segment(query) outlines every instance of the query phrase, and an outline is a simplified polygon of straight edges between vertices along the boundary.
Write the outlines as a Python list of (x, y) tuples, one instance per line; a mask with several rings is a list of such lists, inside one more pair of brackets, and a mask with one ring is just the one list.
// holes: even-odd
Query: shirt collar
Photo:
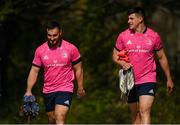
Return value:
[[(143, 32), (141, 33), (144, 34), (145, 34), (147, 30), (147, 26), (145, 26), (145, 28)], [(130, 32), (134, 34), (136, 32), (134, 30), (130, 29)]]

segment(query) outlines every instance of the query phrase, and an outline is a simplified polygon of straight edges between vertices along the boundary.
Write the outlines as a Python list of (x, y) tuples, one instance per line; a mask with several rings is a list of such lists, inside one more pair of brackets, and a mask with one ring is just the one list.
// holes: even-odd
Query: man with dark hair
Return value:
[[(145, 18), (145, 14), (143, 9), (138, 7), (139, 8), (133, 8), (128, 11), (128, 20), (129, 28), (124, 31), (120, 33), (115, 44), (114, 50), (113, 53), (113, 61), (121, 66), (123, 70), (127, 70), (131, 68), (133, 69), (134, 76), (135, 80), (135, 84), (133, 88), (128, 95), (128, 101), (129, 107), (131, 111), (132, 117), (132, 123), (135, 124), (150, 124), (151, 122), (151, 118), (150, 114), (151, 112), (151, 108), (153, 103), (156, 90), (156, 66), (154, 56), (154, 54), (156, 54), (159, 60), (159, 62), (164, 72), (167, 79), (167, 88), (168, 92), (172, 92), (173, 90), (174, 85), (171, 76), (167, 58), (164, 51), (161, 39), (158, 33), (154, 31), (145, 25), (144, 18)], [(129, 57), (129, 62), (128, 62), (123, 61), (118, 55), (119, 50), (120, 51), (123, 50), (127, 51), (128, 59)]]
[(37, 80), (37, 78), (40, 68), (44, 68), (44, 79), (43, 92), (44, 102), (46, 110), (48, 117), (49, 123), (54, 124), (64, 124), (67, 113), (71, 104), (74, 86), (73, 82), (75, 76), (78, 86), (77, 91), (77, 95), (81, 97), (85, 95), (85, 93), (83, 85), (83, 71), (80, 53), (79, 52), (77, 48), (72, 44), (65, 40), (61, 39), (62, 34), (62, 30), (58, 23), (53, 21), (53, 22), (48, 23), (47, 28), (47, 41), (45, 42), (36, 49), (30, 72), (27, 81), (27, 89), (25, 95), (26, 96), (31, 96), (32, 94), (32, 89), (35, 84)]
[(130, 8), (127, 12), (128, 15), (135, 13), (137, 13), (143, 17), (144, 18), (145, 18), (145, 14), (144, 10), (140, 7), (135, 7), (137, 8)]

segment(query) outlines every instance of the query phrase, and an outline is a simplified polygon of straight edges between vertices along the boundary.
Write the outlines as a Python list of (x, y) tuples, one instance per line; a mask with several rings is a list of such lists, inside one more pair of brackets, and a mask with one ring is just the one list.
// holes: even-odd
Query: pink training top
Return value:
[(74, 74), (72, 65), (77, 63), (81, 61), (80, 58), (80, 54), (77, 48), (72, 44), (64, 40), (62, 40), (58, 48), (49, 48), (48, 43), (48, 42), (43, 43), (43, 44), (36, 49), (34, 58), (33, 62), (32, 62), (34, 66), (41, 67), (43, 67), (44, 71), (44, 80), (43, 93), (48, 93), (52, 92), (61, 91), (73, 92), (74, 84), (73, 86)]
[(154, 51), (157, 51), (163, 48), (161, 40), (159, 35), (151, 29), (149, 28), (148, 27), (144, 33), (134, 33), (132, 30), (128, 29), (123, 32), (118, 36), (115, 46), (115, 48), (119, 51), (123, 49), (127, 50), (128, 51), (128, 55), (130, 62), (133, 66), (133, 68), (135, 79), (135, 84), (140, 84), (150, 82), (156, 82), (156, 66), (154, 58)]

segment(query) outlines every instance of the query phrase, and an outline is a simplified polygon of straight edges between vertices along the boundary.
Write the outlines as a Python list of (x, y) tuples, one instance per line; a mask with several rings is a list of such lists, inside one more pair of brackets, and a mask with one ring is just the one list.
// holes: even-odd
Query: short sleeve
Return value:
[(32, 63), (34, 66), (41, 67), (42, 63), (41, 61), (40, 50), (37, 48), (35, 52), (33, 62)]
[(72, 47), (71, 54), (71, 60), (73, 65), (74, 65), (80, 62), (81, 60), (81, 56), (79, 51), (76, 46), (73, 45)]
[(122, 34), (119, 34), (119, 35), (116, 41), (115, 46), (114, 48), (118, 51), (122, 50), (123, 48), (123, 39)]
[(160, 37), (157, 33), (155, 40), (155, 46), (154, 47), (155, 51), (158, 51), (163, 48), (162, 42)]

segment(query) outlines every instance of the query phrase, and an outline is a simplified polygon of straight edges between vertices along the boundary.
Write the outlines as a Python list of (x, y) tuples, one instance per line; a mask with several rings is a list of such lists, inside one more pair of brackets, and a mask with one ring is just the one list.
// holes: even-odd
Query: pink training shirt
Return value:
[(162, 43), (160, 37), (156, 32), (149, 28), (148, 27), (144, 33), (134, 33), (132, 30), (128, 29), (123, 32), (118, 36), (115, 46), (115, 48), (119, 51), (123, 49), (127, 50), (128, 51), (128, 55), (130, 62), (133, 66), (133, 68), (135, 79), (135, 84), (140, 84), (148, 82), (156, 82), (156, 66), (154, 58), (154, 51), (157, 51), (163, 48)]
[(44, 80), (43, 93), (49, 93), (58, 91), (62, 91), (73, 92), (74, 85), (73, 82), (74, 79), (73, 64), (80, 62), (80, 54), (77, 48), (72, 44), (64, 40), (62, 40), (60, 46), (56, 48), (49, 48), (48, 43), (47, 41), (36, 49), (34, 59), (32, 63), (34, 64), (32, 65), (39, 67), (43, 67), (44, 71)]

